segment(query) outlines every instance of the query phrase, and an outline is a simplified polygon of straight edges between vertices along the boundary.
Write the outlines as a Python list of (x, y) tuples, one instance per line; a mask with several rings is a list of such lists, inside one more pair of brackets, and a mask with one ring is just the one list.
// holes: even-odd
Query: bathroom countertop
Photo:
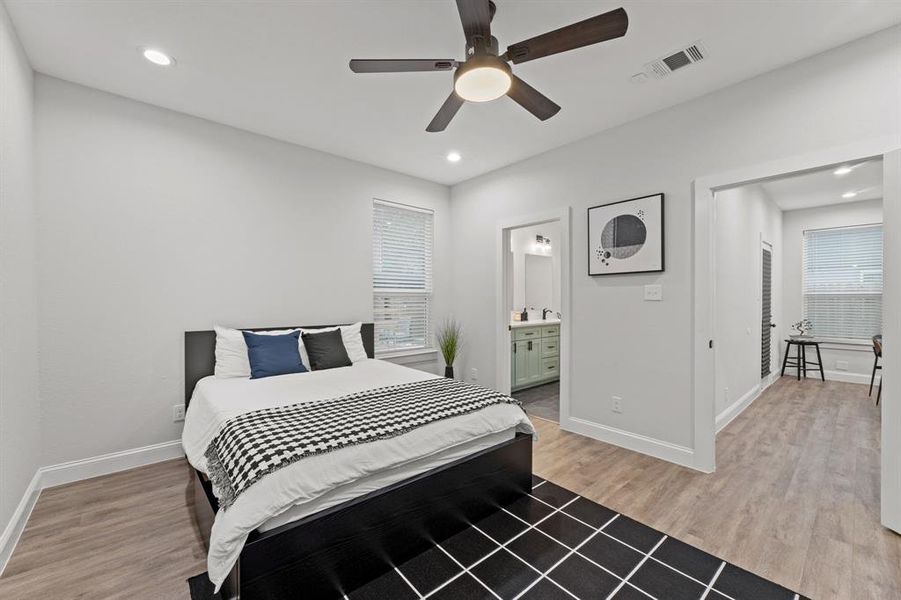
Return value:
[(530, 327), (550, 325), (559, 325), (561, 322), (561, 320), (556, 318), (550, 318), (545, 320), (515, 321), (510, 321), (510, 327), (513, 328)]

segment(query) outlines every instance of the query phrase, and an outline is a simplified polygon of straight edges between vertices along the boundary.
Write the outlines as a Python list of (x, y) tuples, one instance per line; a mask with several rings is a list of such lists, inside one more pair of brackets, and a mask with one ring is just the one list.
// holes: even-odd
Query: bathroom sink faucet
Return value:
[(549, 313), (553, 312), (551, 309), (545, 308), (542, 311), (542, 320), (546, 320), (546, 315)]

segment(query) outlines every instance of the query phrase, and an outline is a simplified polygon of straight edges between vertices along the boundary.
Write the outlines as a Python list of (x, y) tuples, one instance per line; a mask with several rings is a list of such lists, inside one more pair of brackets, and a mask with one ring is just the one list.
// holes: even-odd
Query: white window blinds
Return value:
[(433, 211), (378, 200), (373, 202), (373, 291), (375, 334), (375, 348), (378, 353), (431, 347), (432, 256), (433, 246)]
[(881, 333), (882, 321), (883, 261), (883, 234), (881, 225), (862, 226), (805, 231), (803, 245), (803, 285), (804, 317), (812, 323), (814, 335), (819, 337), (869, 340), (873, 335)]

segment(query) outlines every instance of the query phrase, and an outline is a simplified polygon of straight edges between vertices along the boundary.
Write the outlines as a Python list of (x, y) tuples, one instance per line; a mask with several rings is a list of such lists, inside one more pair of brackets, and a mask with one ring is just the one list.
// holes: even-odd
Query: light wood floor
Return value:
[[(536, 419), (541, 437), (535, 449), (535, 473), (813, 598), (901, 599), (901, 537), (879, 526), (879, 414), (862, 385), (782, 379), (718, 436), (716, 474), (706, 475), (559, 430), (557, 424)], [(168, 462), (44, 491), (0, 583), (0, 599), (71, 598), (188, 599), (186, 577), (205, 571), (203, 547), (191, 524), (188, 469), (183, 461)]]

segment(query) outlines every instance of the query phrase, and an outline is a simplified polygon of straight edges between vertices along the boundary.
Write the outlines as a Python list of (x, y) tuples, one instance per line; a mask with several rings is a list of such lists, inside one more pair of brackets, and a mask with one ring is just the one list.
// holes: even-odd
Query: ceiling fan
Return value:
[(498, 55), (498, 40), (491, 35), (490, 26), (496, 11), (495, 3), (490, 0), (456, 0), (466, 41), (466, 60), (462, 62), (451, 59), (352, 59), (349, 68), (356, 73), (369, 73), (443, 71), (454, 70), (454, 88), (426, 129), (429, 132), (440, 132), (446, 128), (465, 101), (486, 102), (507, 95), (542, 121), (554, 116), (561, 107), (513, 74), (509, 63), (517, 64), (624, 36), (628, 28), (628, 16), (624, 9), (620, 8), (543, 34), (509, 46), (504, 54)]

